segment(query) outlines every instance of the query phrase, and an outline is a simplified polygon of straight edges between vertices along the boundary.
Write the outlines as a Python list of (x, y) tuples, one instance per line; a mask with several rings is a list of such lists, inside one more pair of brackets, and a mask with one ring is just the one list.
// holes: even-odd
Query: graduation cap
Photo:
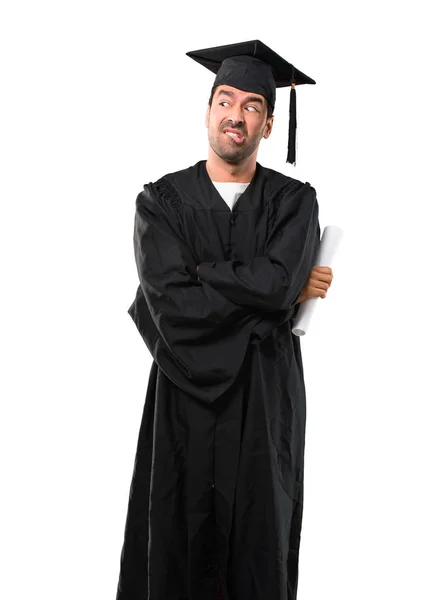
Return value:
[(314, 80), (296, 68), (259, 40), (250, 41), (192, 51), (185, 54), (217, 74), (211, 92), (219, 85), (226, 84), (241, 90), (260, 94), (264, 96), (273, 112), (276, 98), (276, 88), (291, 86), (290, 97), (290, 112), (287, 162), (296, 165), (296, 130), (297, 126), (296, 103), (296, 93), (295, 86), (302, 84), (316, 84)]

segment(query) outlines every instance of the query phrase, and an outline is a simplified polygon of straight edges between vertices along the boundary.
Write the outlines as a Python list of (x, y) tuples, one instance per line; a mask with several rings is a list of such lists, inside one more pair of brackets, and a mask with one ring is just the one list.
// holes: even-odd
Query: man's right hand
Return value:
[(312, 298), (318, 297), (325, 298), (327, 291), (330, 286), (333, 279), (333, 273), (331, 267), (321, 266), (314, 266), (310, 274), (304, 287), (300, 293), (296, 303), (299, 303)]

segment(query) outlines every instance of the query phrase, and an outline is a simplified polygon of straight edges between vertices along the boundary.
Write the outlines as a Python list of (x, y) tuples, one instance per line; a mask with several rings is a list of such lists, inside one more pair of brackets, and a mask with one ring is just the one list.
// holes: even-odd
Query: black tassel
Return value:
[(292, 84), (290, 95), (290, 104), (289, 125), (288, 148), (287, 162), (296, 165), (296, 134), (297, 124), (296, 101), (296, 95), (295, 84)]

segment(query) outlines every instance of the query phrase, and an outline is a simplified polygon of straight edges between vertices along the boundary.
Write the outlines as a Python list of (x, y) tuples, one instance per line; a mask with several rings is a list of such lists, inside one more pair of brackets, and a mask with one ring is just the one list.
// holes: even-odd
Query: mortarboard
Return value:
[(257, 93), (264, 96), (273, 111), (276, 97), (276, 88), (291, 86), (290, 101), (289, 129), (287, 162), (296, 165), (296, 130), (297, 126), (296, 103), (296, 93), (295, 86), (302, 84), (316, 84), (314, 80), (296, 68), (259, 40), (250, 41), (192, 51), (185, 53), (191, 58), (198, 62), (216, 74), (212, 90), (219, 85), (226, 84), (244, 91)]

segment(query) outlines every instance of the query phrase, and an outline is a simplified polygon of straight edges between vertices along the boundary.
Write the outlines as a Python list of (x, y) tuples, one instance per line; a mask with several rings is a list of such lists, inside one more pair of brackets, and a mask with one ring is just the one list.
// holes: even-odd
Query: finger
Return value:
[(317, 288), (309, 288), (309, 293), (313, 295), (314, 297), (318, 296), (322, 296), (322, 295), (327, 293), (327, 289), (325, 288), (319, 288), (315, 287)]
[(310, 282), (314, 281), (317, 282), (322, 282), (326, 284), (330, 284), (333, 278), (329, 275), (319, 274), (313, 274), (309, 279)]
[(332, 274), (333, 273), (331, 268), (327, 266), (315, 266), (314, 265), (313, 270), (317, 270), (319, 272), (330, 274)]
[(321, 271), (318, 271), (313, 268), (312, 273), (311, 271), (310, 277), (315, 277), (324, 280), (329, 281), (333, 278), (333, 274), (331, 273), (325, 273)]
[(320, 277), (318, 278), (313, 278), (313, 280), (312, 281), (317, 283), (318, 282), (327, 286), (329, 286), (332, 280), (327, 278)]
[(311, 289), (315, 290), (319, 290), (322, 289), (326, 291), (328, 289), (328, 285), (326, 282), (322, 282), (318, 280), (310, 282), (310, 283), (308, 287)]
[(329, 281), (320, 279), (310, 278), (308, 285), (311, 286), (320, 287), (318, 288), (328, 289), (329, 285)]

